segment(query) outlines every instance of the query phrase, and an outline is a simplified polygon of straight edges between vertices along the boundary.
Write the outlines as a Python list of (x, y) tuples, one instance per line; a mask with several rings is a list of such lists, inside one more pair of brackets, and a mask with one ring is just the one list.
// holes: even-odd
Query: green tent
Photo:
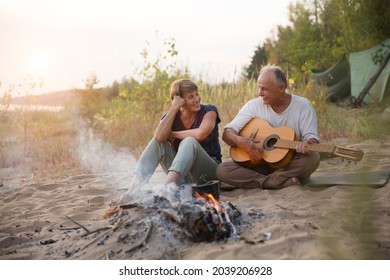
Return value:
[(344, 54), (339, 61), (334, 65), (330, 68), (324, 71), (312, 70), (312, 74), (315, 80), (316, 84), (327, 87), (329, 100), (333, 102), (344, 99), (350, 96), (351, 88), (350, 65), (348, 60)]
[[(364, 51), (358, 52), (350, 53), (351, 79), (351, 95), (356, 98), (358, 98), (359, 94), (379, 68), (380, 63), (376, 64), (373, 61), (373, 57), (377, 55), (381, 55), (384, 57), (390, 49), (390, 39), (386, 39), (383, 43)], [(370, 89), (368, 93), (363, 100), (364, 103), (381, 102), (385, 97), (390, 98), (390, 64), (388, 63), (385, 67), (376, 81)]]

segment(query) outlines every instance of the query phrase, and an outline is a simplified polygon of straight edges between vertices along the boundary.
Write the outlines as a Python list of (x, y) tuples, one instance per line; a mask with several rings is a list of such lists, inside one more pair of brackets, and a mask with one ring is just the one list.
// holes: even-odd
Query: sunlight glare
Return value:
[(36, 54), (33, 59), (33, 63), (34, 69), (39, 71), (42, 72), (46, 70), (48, 65), (48, 61), (46, 56), (42, 54)]

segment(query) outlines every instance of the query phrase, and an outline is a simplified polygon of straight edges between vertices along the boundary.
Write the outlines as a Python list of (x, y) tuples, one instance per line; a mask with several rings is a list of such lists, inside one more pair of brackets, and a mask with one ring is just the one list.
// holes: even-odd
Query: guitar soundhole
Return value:
[(264, 143), (263, 141), (264, 145), (263, 146), (264, 150), (270, 151), (275, 149), (274, 146), (276, 143), (280, 138), (279, 136), (274, 134), (275, 135), (271, 135), (265, 138)]

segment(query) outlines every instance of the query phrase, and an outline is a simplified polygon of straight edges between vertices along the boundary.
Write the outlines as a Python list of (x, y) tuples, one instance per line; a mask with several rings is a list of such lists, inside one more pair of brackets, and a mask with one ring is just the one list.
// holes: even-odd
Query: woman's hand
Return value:
[(171, 106), (166, 115), (159, 123), (159, 124), (154, 133), (155, 139), (160, 143), (169, 139), (171, 142), (173, 138), (171, 135), (171, 128), (176, 114), (185, 103), (185, 100), (179, 96), (175, 95), (172, 100)]
[(181, 97), (177, 95), (176, 94), (173, 98), (171, 106), (172, 107), (178, 110), (183, 106), (185, 105), (185, 100)]

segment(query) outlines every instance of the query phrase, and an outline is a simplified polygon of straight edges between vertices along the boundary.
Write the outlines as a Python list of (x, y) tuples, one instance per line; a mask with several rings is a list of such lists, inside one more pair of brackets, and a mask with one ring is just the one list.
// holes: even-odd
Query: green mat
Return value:
[(353, 172), (317, 172), (313, 173), (309, 181), (304, 185), (310, 186), (323, 187), (327, 187), (337, 185), (355, 186), (359, 186), (376, 187), (376, 188), (383, 187), (387, 182), (389, 178), (390, 174), (390, 170), (379, 170), (377, 171)]

